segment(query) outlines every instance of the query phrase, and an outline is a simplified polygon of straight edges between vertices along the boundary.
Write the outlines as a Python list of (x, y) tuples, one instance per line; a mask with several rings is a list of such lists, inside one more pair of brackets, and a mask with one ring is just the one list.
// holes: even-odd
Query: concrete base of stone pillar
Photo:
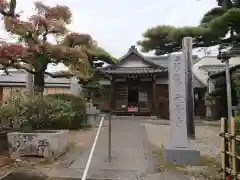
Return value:
[(165, 146), (164, 152), (165, 160), (166, 163), (181, 165), (185, 166), (188, 165), (193, 165), (191, 166), (198, 165), (200, 162), (200, 151), (194, 149), (189, 147), (179, 148), (181, 147), (175, 147), (168, 145), (170, 146)]

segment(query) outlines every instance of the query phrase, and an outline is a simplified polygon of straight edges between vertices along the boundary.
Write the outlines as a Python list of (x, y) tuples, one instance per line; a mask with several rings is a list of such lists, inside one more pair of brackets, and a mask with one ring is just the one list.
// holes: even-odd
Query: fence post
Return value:
[(226, 136), (226, 120), (225, 118), (221, 118), (221, 133), (222, 137), (221, 142), (221, 148), (222, 152), (221, 157), (221, 162), (223, 173), (223, 178), (226, 179), (226, 141), (227, 143), (226, 139), (225, 134)]
[(234, 180), (238, 179), (236, 177), (237, 173), (236, 158), (236, 123), (235, 118), (232, 117), (231, 120), (231, 143), (232, 159), (232, 172), (233, 178)]

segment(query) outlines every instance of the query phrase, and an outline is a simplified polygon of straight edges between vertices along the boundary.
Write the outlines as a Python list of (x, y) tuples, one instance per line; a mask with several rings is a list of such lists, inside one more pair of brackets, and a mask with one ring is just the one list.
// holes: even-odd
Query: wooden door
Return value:
[(128, 102), (128, 87), (126, 85), (116, 84), (115, 94), (116, 104), (116, 109), (117, 111), (121, 110), (121, 111), (123, 110), (123, 106), (126, 106), (127, 108)]
[(138, 97), (139, 101), (138, 106), (140, 111), (144, 112), (148, 112), (150, 111), (150, 107), (149, 107), (151, 104), (151, 98), (149, 92), (149, 85), (145, 84), (146, 85), (141, 84), (143, 85), (139, 86), (139, 99)]
[(155, 112), (156, 110), (156, 115), (160, 116), (160, 117), (168, 119), (169, 117), (169, 98), (168, 85), (166, 84), (161, 84), (156, 86), (156, 93), (157, 93), (156, 97), (158, 98), (156, 98), (157, 104), (156, 102), (156, 107)]

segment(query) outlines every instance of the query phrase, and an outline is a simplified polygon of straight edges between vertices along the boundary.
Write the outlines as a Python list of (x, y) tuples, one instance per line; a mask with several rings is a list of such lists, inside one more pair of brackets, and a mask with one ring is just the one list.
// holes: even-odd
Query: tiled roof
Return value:
[(123, 67), (125, 68), (108, 69), (104, 70), (104, 72), (111, 74), (145, 74), (150, 73), (165, 72), (168, 70), (166, 69), (158, 68), (154, 69), (156, 68), (145, 68), (147, 67), (142, 68), (132, 67), (133, 68), (129, 67), (130, 68)]
[(138, 56), (144, 61), (154, 66), (159, 66), (160, 68), (160, 65), (151, 60), (152, 59), (147, 58), (140, 53), (138, 51), (136, 47), (135, 46), (131, 46), (128, 51), (128, 53), (124, 55), (124, 56), (120, 58), (120, 64), (122, 60), (122, 63), (126, 58), (127, 57), (132, 53), (133, 53)]
[[(10, 75), (0, 75), (0, 85), (5, 86), (25, 86), (26, 84), (27, 78), (27, 74), (25, 71), (17, 70), (9, 70)], [(53, 86), (60, 87), (66, 87), (70, 86), (71, 79), (63, 78), (52, 78), (48, 76), (45, 76), (45, 83), (47, 87), (55, 87)]]
[[(146, 74), (160, 72), (166, 72), (169, 70), (165, 69), (161, 69), (145, 68), (118, 68), (113, 70), (109, 69), (104, 71), (107, 73), (112, 74)], [(202, 88), (206, 87), (194, 74), (193, 76), (193, 86), (198, 88)]]
[[(166, 68), (168, 68), (169, 61), (170, 55), (165, 55), (161, 56), (145, 56), (145, 58), (149, 60), (154, 62), (154, 63)], [(196, 55), (193, 55), (192, 58), (192, 64), (193, 64), (197, 63), (200, 58)]]
[(219, 71), (221, 71), (225, 69), (225, 64), (220, 64), (218, 65), (202, 65), (198, 67), (201, 69), (202, 69), (210, 74), (215, 73)]
[[(135, 47), (132, 46), (129, 50), (127, 54), (122, 57), (120, 62), (126, 60), (127, 56), (129, 56), (130, 53), (133, 53), (137, 55), (143, 59), (145, 61), (151, 64), (153, 66), (151, 67), (145, 68), (147, 67), (117, 67), (118, 64), (117, 64), (106, 66), (100, 70), (102, 71), (109, 74), (140, 74), (157, 73), (166, 72), (168, 71), (169, 61), (169, 55), (167, 56), (152, 56), (154, 57), (147, 56), (143, 56), (137, 51)], [(193, 75), (193, 86), (196, 87), (202, 88), (206, 87), (206, 85), (202, 83), (200, 79), (195, 75)], [(193, 64), (197, 63), (199, 59), (198, 56), (194, 55), (193, 56)]]

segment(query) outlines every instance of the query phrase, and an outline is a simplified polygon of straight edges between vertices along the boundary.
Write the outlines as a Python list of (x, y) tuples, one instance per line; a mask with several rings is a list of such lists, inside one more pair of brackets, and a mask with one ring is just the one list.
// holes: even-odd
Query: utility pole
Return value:
[(217, 58), (222, 61), (221, 62), (225, 63), (225, 67), (226, 81), (227, 98), (227, 103), (228, 115), (228, 125), (230, 125), (229, 123), (230, 123), (232, 116), (232, 98), (231, 89), (231, 85), (230, 70), (229, 70), (230, 68), (229, 61), (231, 57), (228, 52), (219, 52), (219, 56), (218, 54)]

